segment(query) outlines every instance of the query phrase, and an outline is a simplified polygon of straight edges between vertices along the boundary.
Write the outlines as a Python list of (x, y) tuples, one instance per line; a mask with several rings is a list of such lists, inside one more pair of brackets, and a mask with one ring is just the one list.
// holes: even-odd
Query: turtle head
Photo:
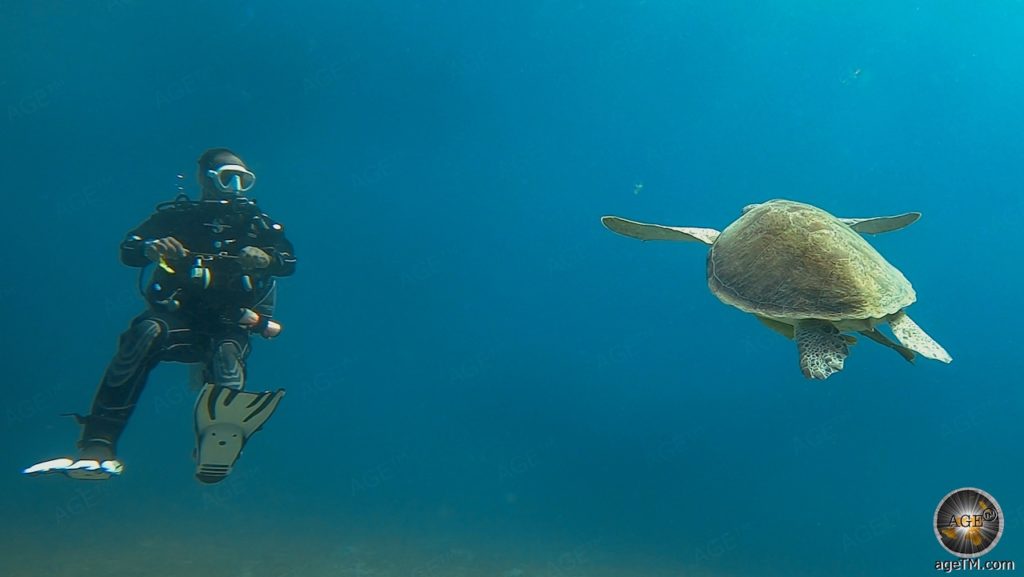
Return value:
[(742, 210), (743, 215), (754, 209), (762, 206), (775, 204), (777, 203), (792, 204), (792, 202), (781, 199), (776, 198), (765, 201), (761, 203), (757, 203), (746, 205)]

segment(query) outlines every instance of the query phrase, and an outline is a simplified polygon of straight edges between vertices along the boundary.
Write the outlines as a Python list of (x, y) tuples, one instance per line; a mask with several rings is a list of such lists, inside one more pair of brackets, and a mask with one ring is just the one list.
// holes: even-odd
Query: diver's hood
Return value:
[(248, 166), (237, 154), (226, 148), (211, 148), (203, 153), (198, 160), (197, 178), (203, 200), (223, 200), (238, 197), (233, 194), (224, 192), (216, 186), (209, 175), (209, 171), (214, 170), (226, 165), (237, 165), (249, 170)]

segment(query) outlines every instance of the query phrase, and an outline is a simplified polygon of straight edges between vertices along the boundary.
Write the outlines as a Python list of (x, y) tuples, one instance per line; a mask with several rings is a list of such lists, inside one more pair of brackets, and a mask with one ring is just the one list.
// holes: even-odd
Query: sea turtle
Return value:
[[(913, 212), (895, 216), (858, 219), (835, 217), (820, 208), (794, 201), (777, 199), (745, 207), (742, 216), (721, 232), (707, 228), (677, 227), (641, 223), (613, 216), (602, 217), (603, 224), (613, 232), (642, 240), (697, 241), (711, 246), (706, 263), (709, 290), (721, 301), (753, 315), (774, 330), (797, 342), (802, 372), (810, 379), (824, 379), (842, 369), (854, 337), (842, 334), (855, 331), (895, 351), (911, 362), (915, 353), (947, 363), (952, 360), (948, 353), (903, 312), (917, 297), (909, 281), (860, 236), (898, 230), (915, 222), (921, 215)], [(885, 321), (900, 344), (895, 343), (875, 328)]]

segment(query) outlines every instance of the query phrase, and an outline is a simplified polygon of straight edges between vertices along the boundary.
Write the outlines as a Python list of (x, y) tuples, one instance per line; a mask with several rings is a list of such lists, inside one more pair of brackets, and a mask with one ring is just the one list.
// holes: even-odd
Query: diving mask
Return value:
[(243, 166), (234, 164), (227, 164), (214, 169), (208, 170), (207, 175), (221, 192), (227, 192), (237, 194), (249, 191), (254, 186), (255, 180), (255, 175)]

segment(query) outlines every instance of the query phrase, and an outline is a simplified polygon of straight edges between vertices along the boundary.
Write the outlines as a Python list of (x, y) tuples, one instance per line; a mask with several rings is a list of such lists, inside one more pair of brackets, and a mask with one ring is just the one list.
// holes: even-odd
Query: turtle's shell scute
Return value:
[(896, 312), (914, 302), (916, 295), (908, 280), (856, 232), (827, 212), (812, 206), (791, 201), (775, 200), (751, 208), (721, 233), (708, 255), (708, 279), (710, 290), (724, 302), (748, 312), (776, 318), (839, 320), (877, 319)]

